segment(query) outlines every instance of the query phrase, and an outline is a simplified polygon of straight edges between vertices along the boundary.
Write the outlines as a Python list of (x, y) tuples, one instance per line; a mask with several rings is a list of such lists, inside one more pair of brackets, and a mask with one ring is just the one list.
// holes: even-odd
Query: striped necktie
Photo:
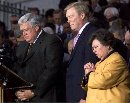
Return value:
[(61, 31), (60, 26), (58, 26), (57, 33), (59, 35), (61, 35)]
[(33, 43), (29, 43), (28, 50), (27, 51), (27, 55), (28, 55), (33, 45)]
[(74, 38), (73, 47), (74, 48), (77, 42), (80, 35), (81, 34), (76, 34), (78, 35)]

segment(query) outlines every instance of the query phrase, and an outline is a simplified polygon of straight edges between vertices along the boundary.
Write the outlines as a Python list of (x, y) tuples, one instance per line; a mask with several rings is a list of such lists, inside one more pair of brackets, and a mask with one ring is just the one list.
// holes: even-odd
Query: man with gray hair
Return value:
[(74, 47), (72, 52), (70, 58), (68, 65), (66, 77), (66, 92), (67, 102), (79, 102), (81, 98), (83, 100), (86, 95), (85, 91), (83, 90), (82, 89), (80, 85), (82, 78), (84, 74), (84, 64), (88, 62), (93, 62), (95, 63), (97, 59), (96, 58), (96, 57), (92, 51), (92, 49), (90, 45), (88, 45), (88, 42), (89, 38), (93, 32), (97, 30), (97, 28), (90, 23), (88, 19), (89, 19), (90, 13), (88, 6), (83, 2), (75, 2), (69, 5), (65, 8), (66, 14), (67, 19), (68, 17), (68, 22), (70, 25), (71, 29), (78, 33), (75, 36), (73, 45)]
[(56, 93), (57, 77), (62, 65), (63, 52), (62, 48), (62, 44), (59, 38), (58, 38), (54, 35), (50, 35), (45, 33), (42, 29), (41, 23), (41, 19), (38, 15), (34, 15), (30, 13), (27, 13), (20, 18), (18, 22), (20, 29), (25, 40), (19, 44), (17, 49), (16, 51), (16, 55), (17, 59), (16, 64), (14, 67), (14, 69), (19, 76), (20, 76), (27, 81), (33, 83), (35, 87), (31, 88), (26, 88), (17, 90), (16, 93), (15, 93), (19, 101), (28, 101), (32, 103), (33, 102), (56, 102)]

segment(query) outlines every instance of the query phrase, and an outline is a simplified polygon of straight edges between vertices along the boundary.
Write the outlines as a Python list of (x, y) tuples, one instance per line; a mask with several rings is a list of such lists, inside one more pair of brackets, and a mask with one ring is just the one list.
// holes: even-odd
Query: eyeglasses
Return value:
[(32, 28), (29, 28), (21, 30), (21, 33), (30, 33), (32, 30)]
[(125, 44), (126, 46), (130, 46), (130, 43), (126, 43), (125, 41)]

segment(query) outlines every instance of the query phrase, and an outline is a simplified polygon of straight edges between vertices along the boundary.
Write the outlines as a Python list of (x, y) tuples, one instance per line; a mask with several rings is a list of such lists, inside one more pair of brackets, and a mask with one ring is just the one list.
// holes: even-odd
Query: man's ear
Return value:
[(85, 13), (81, 13), (80, 16), (83, 20), (85, 17)]
[(40, 28), (37, 24), (35, 27), (36, 31), (39, 31)]

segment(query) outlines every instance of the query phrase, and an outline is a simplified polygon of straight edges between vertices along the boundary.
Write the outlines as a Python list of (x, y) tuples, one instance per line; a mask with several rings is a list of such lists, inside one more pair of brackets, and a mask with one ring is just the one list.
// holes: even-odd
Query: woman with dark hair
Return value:
[(114, 51), (115, 40), (114, 35), (109, 32), (103, 29), (100, 29), (94, 33), (91, 38), (89, 43), (93, 46), (92, 47), (93, 51), (100, 60), (100, 61), (96, 63), (96, 65), (90, 62), (84, 65), (85, 75), (85, 76), (82, 82), (82, 87), (85, 89), (87, 89), (87, 92), (86, 103), (130, 103), (130, 78), (127, 65), (125, 60), (119, 53)]

